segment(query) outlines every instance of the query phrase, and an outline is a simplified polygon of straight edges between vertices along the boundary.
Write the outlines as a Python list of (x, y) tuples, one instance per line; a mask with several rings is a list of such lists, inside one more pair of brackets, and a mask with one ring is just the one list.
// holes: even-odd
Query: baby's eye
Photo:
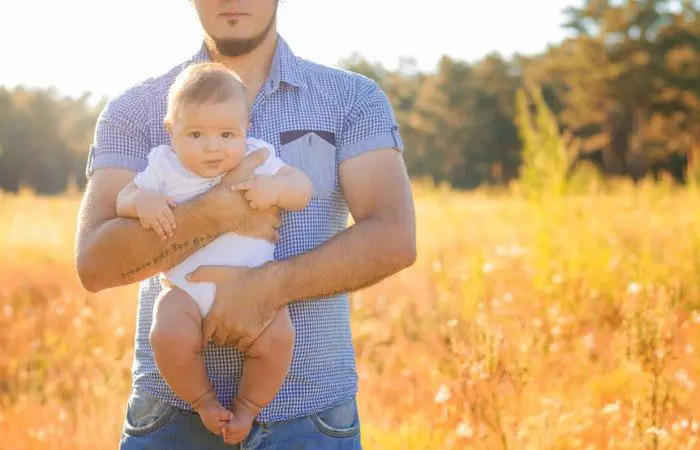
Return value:
[(190, 135), (192, 138), (197, 139), (201, 137), (201, 133), (197, 131), (193, 131), (195, 132), (191, 132)]
[(221, 135), (223, 138), (228, 139), (234, 136), (233, 135), (231, 132), (226, 131), (221, 134)]

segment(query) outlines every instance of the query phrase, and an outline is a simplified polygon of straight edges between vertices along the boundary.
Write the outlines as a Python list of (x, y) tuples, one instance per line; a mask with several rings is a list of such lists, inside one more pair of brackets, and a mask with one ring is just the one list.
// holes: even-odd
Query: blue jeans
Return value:
[(120, 445), (120, 450), (258, 450), (310, 450), (315, 449), (326, 450), (361, 450), (360, 425), (355, 399), (320, 413), (288, 421), (267, 423), (255, 423), (248, 438), (239, 445), (228, 445), (220, 437), (213, 434), (204, 427), (198, 415), (184, 411), (160, 400), (140, 389), (134, 387), (129, 398)]

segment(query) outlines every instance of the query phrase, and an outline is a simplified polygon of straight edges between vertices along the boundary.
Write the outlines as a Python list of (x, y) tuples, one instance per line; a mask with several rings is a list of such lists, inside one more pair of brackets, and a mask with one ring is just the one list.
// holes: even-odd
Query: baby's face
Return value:
[(208, 103), (200, 104), (184, 104), (180, 105), (174, 118), (171, 134), (173, 148), (185, 168), (202, 177), (215, 177), (231, 170), (238, 166), (245, 155), (248, 118), (246, 109), (238, 99), (231, 99), (224, 102), (212, 104)]

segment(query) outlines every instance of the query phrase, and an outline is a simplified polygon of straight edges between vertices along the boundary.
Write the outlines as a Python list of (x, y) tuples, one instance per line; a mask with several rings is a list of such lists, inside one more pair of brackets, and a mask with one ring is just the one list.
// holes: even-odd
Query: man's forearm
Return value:
[(126, 218), (114, 218), (103, 223), (86, 238), (79, 253), (78, 264), (84, 286), (91, 291), (96, 291), (137, 282), (174, 266), (198, 249), (225, 232), (222, 221), (218, 220), (213, 198), (209, 196), (204, 196), (200, 199), (189, 203), (184, 203), (173, 209), (177, 225), (172, 237), (164, 241), (152, 230), (143, 229), (138, 220)]
[(278, 307), (300, 300), (321, 297), (350, 292), (367, 287), (413, 264), (416, 257), (415, 240), (413, 232), (388, 224), (380, 218), (369, 218), (348, 228), (314, 250), (287, 260), (274, 261), (264, 272), (270, 283), (278, 283), (280, 303)]

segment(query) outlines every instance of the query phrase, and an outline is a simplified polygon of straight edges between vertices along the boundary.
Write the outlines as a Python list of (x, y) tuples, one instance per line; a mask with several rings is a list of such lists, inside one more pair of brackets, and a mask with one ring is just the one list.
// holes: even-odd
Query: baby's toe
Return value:
[(231, 420), (233, 416), (232, 412), (225, 409), (223, 409), (219, 411), (218, 415), (218, 419), (221, 421), (227, 422)]

